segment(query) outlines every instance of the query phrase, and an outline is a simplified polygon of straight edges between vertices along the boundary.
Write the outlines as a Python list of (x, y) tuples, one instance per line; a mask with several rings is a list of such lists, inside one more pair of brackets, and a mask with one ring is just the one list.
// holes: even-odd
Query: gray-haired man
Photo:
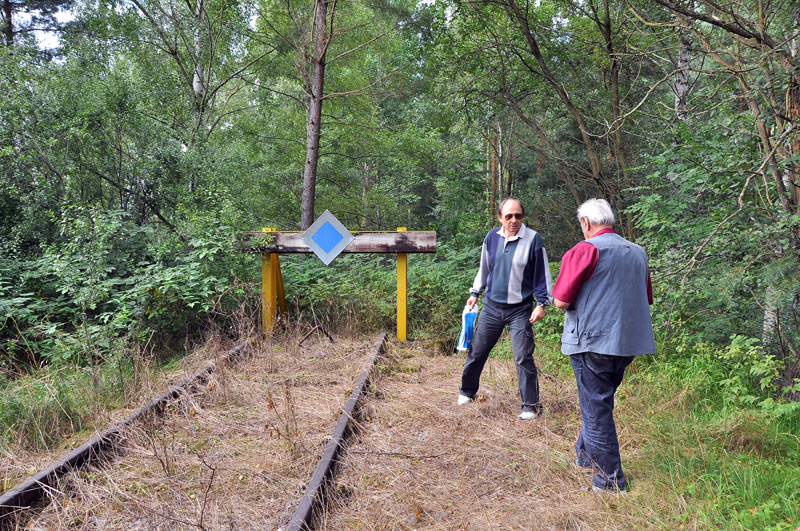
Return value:
[(575, 445), (577, 466), (594, 470), (592, 489), (616, 492), (625, 492), (626, 480), (621, 468), (621, 458), (613, 414), (615, 393), (623, 378), (625, 369), (637, 355), (650, 354), (656, 351), (649, 306), (653, 299), (647, 256), (643, 248), (614, 233), (614, 212), (604, 199), (590, 199), (579, 206), (577, 213), (585, 240), (577, 244), (563, 256), (559, 275), (553, 291), (556, 307), (566, 310), (562, 343), (562, 353), (569, 355), (577, 383), (582, 419), (582, 428)]

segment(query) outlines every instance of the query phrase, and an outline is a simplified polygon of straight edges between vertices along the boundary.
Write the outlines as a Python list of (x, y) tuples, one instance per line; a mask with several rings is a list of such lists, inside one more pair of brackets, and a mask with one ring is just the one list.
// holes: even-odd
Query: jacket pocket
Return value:
[(583, 333), (586, 338), (594, 338), (607, 336), (609, 334), (605, 331), (587, 331)]
[(578, 331), (578, 321), (577, 312), (573, 311), (567, 311), (565, 314), (565, 318), (562, 339), (562, 343), (577, 345), (580, 340), (580, 335)]

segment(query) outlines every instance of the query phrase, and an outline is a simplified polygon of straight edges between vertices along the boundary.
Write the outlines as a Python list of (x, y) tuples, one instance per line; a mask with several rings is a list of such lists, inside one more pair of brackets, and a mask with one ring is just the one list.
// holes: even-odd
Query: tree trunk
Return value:
[[(795, 72), (790, 73), (787, 95), (787, 112), (792, 124), (796, 127), (800, 120), (800, 76)], [(800, 215), (800, 171), (798, 171), (798, 164), (796, 163), (787, 167), (786, 174), (788, 172), (790, 184), (789, 189), (791, 193), (790, 199), (796, 215)], [(800, 155), (800, 136), (794, 135), (790, 143), (790, 155), (795, 156)], [(800, 35), (796, 35), (792, 41), (791, 52), (792, 57), (797, 59), (800, 48)], [(798, 13), (798, 18), (797, 23), (800, 23), (800, 13)]]
[[(675, 97), (674, 102), (677, 120), (685, 123), (688, 119), (688, 115), (687, 104), (689, 92), (689, 71), (691, 59), (691, 48), (692, 44), (691, 33), (692, 20), (686, 20), (684, 25), (682, 23), (679, 35), (679, 49), (676, 67), (676, 75), (673, 87)], [(673, 182), (677, 179), (677, 175), (673, 173), (667, 173), (666, 178), (669, 182)], [(679, 143), (678, 137), (674, 136), (671, 143), (673, 147), (677, 147)], [(673, 159), (673, 164), (678, 164), (681, 160)]]
[[(198, 109), (202, 110), (202, 100), (205, 92), (204, 81), (204, 70), (202, 60), (201, 35), (199, 27), (194, 34), (194, 43), (195, 65), (192, 86), (195, 93)], [(203, 4), (203, 0), (198, 0), (195, 11), (195, 18), (198, 23), (202, 22)]]
[(496, 194), (498, 204), (504, 199), (503, 195), (505, 170), (503, 143), (503, 131), (501, 123), (497, 120), (496, 125), (497, 133), (497, 140), (496, 144), (497, 148), (497, 161), (495, 189), (494, 194)]
[[(687, 102), (689, 91), (689, 70), (691, 59), (691, 51), (692, 41), (690, 28), (682, 27), (680, 31), (679, 40), (679, 51), (676, 76), (674, 87), (676, 116), (679, 121), (684, 122), (688, 119)], [(672, 144), (676, 143), (675, 139)]]
[(490, 197), (490, 218), (494, 216), (498, 206), (497, 189), (497, 182), (498, 178), (497, 173), (497, 158), (498, 140), (495, 132), (492, 130), (491, 151), (491, 160), (490, 164), (491, 168)]
[(328, 0), (316, 0), (314, 17), (315, 25), (315, 52), (311, 82), (308, 88), (306, 156), (303, 177), (303, 184), (301, 214), (301, 229), (306, 230), (313, 224), (315, 215), (314, 211), (316, 182), (321, 133), (321, 122), (327, 47), (328, 47), (327, 28), (327, 20)]
[(505, 195), (507, 197), (511, 197), (512, 195), (514, 180), (513, 168), (514, 158), (513, 147), (511, 141), (512, 135), (509, 135), (508, 155), (507, 172), (507, 181)]
[(14, 36), (13, 23), (12, 14), (13, 16), (12, 8), (12, 4), (11, 0), (3, 0), (3, 12), (6, 23), (3, 27), (3, 33), (5, 38), (5, 42), (6, 46), (12, 46)]
[(368, 162), (365, 162), (360, 165), (362, 170), (362, 209), (361, 224), (363, 228), (369, 226), (369, 218), (367, 214), (372, 185), (371, 173), (372, 169), (372, 165)]
[(771, 351), (770, 346), (775, 336), (778, 320), (778, 307), (777, 303), (778, 295), (773, 285), (767, 285), (763, 307), (764, 313), (762, 331), (762, 353), (767, 354)]
[[(544, 155), (540, 152), (537, 159), (537, 168), (536, 173), (537, 181), (540, 181), (542, 176), (544, 164)], [(545, 139), (540, 134), (539, 143), (539, 149), (543, 150), (545, 146)], [(544, 111), (542, 113), (542, 123), (544, 126), (546, 119), (546, 115)]]
[[(615, 162), (621, 175), (613, 189), (616, 195), (612, 198), (618, 206), (622, 201), (619, 183), (624, 183), (625, 188), (633, 185), (629, 180), (627, 154), (622, 136), (623, 118), (621, 110), (619, 79), (622, 66), (614, 47), (613, 32), (609, 0), (604, 0), (602, 21), (598, 21), (603, 35), (606, 53), (609, 61), (609, 77), (611, 92), (611, 103), (614, 120), (612, 129), (613, 151), (609, 153), (609, 159)], [(628, 212), (625, 223), (620, 225), (623, 235), (629, 239), (633, 239), (633, 218), (632, 213)]]
[[(484, 156), (482, 164), (483, 164), (483, 175), (486, 183), (491, 183), (491, 155), (492, 149), (491, 134), (491, 130), (487, 128), (485, 137), (484, 148)], [(480, 203), (481, 205), (486, 197), (482, 197)], [(491, 205), (489, 205), (489, 209), (492, 209)], [(491, 211), (489, 214), (491, 215)]]

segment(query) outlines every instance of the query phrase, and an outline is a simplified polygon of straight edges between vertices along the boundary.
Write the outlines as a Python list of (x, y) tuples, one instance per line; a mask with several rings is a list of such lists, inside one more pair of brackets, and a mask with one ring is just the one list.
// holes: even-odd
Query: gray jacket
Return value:
[(609, 355), (632, 356), (655, 353), (656, 349), (648, 301), (647, 286), (649, 275), (647, 256), (643, 248), (615, 234), (605, 233), (586, 240), (598, 249), (598, 260), (594, 273), (590, 279), (581, 285), (575, 301), (566, 311), (562, 341), (562, 354), (576, 354), (586, 352)]

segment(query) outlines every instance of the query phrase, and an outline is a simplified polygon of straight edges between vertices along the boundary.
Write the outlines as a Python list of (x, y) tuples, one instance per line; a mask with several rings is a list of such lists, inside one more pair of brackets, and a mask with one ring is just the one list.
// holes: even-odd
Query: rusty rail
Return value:
[[(216, 369), (216, 365), (212, 363), (174, 385), (146, 404), (138, 408), (125, 418), (91, 439), (0, 497), (0, 528), (14, 527), (17, 519), (21, 513), (42, 499), (48, 489), (52, 487), (58, 478), (79, 467), (99, 461), (114, 450), (120, 435), (124, 429), (148, 414), (161, 413), (165, 404), (186, 391), (203, 384)], [(248, 343), (241, 343), (229, 351), (223, 361), (230, 363)]]
[[(40, 501), (61, 476), (80, 467), (101, 461), (105, 456), (113, 452), (124, 429), (147, 415), (161, 413), (168, 401), (191, 389), (207, 382), (210, 375), (216, 371), (216, 365), (212, 363), (174, 385), (114, 425), (39, 472), (13, 489), (0, 496), (0, 529), (18, 528), (18, 518), (29, 508)], [(287, 531), (304, 531), (312, 528), (315, 513), (323, 504), (328, 488), (333, 481), (339, 457), (349, 437), (355, 431), (354, 424), (360, 403), (366, 388), (373, 376), (376, 364), (385, 347), (386, 337), (384, 332), (375, 343), (372, 354), (354, 388), (322, 456), (288, 525)], [(223, 362), (231, 362), (248, 343), (243, 343), (228, 351)]]
[(316, 467), (311, 479), (289, 523), (287, 531), (302, 531), (311, 529), (315, 510), (322, 506), (326, 493), (327, 488), (333, 480), (338, 459), (342, 449), (347, 442), (347, 438), (353, 431), (353, 425), (359, 402), (372, 376), (376, 364), (382, 352), (386, 338), (385, 332), (377, 341), (370, 359), (362, 373), (344, 409), (337, 425), (320, 461)]

